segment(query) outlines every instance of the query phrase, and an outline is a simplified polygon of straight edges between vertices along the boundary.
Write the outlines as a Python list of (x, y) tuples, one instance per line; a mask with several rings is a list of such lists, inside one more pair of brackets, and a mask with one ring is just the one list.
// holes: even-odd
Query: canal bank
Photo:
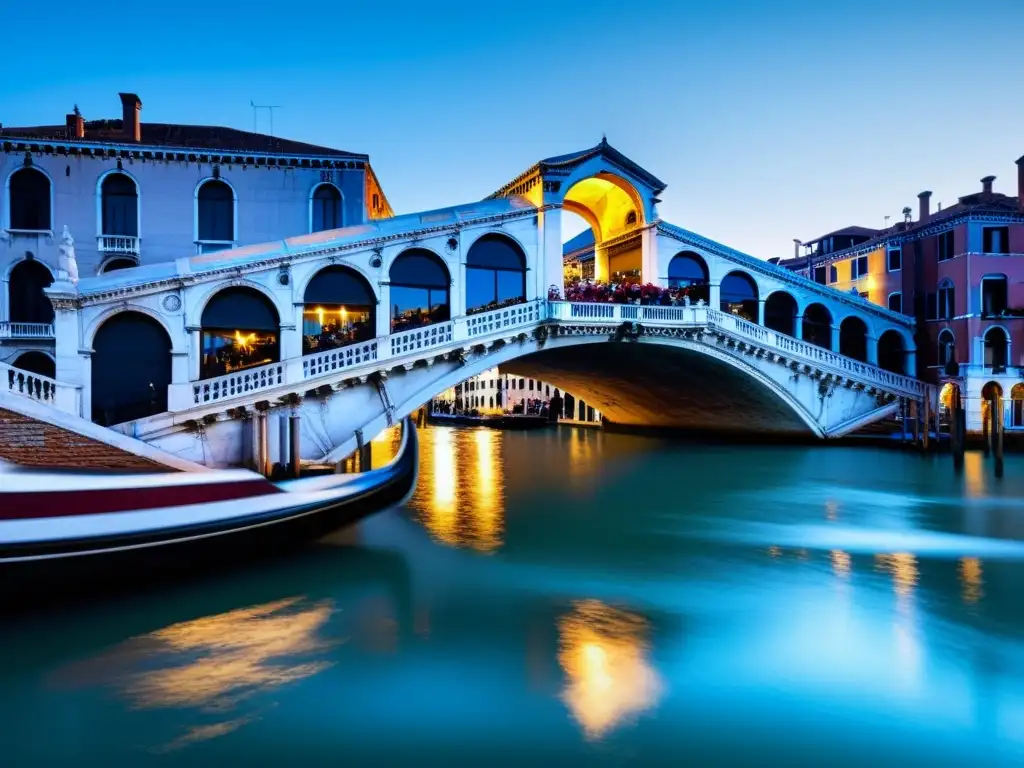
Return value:
[[(5, 758), (13, 764), (205, 765), (239, 758), (256, 765), (337, 761), (403, 766), (429, 757), (452, 765), (533, 760), (602, 765), (640, 764), (763, 765), (766, 753), (781, 765), (1015, 764), (1024, 758), (1021, 718), (1024, 624), (1018, 593), (1024, 578), (1021, 458), (1008, 456), (1005, 480), (995, 481), (978, 453), (967, 453), (963, 476), (954, 477), (945, 458), (840, 447), (690, 445), (592, 430), (561, 429), (526, 432), (430, 427), (422, 430), (419, 483), (408, 503), (324, 544), (252, 567), (5, 624), (0, 637), (0, 708)], [(374, 464), (389, 459), (393, 439), (386, 434), (371, 444)]]

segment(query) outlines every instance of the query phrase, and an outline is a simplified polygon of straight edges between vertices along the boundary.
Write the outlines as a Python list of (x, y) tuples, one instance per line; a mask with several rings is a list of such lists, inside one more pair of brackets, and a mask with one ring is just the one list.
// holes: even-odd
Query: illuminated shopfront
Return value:
[(302, 323), (303, 355), (334, 349), (373, 339), (376, 334), (375, 320), (376, 298), (368, 282), (354, 270), (340, 266), (331, 266), (320, 271), (312, 279), (305, 290)]
[(208, 303), (202, 314), (202, 343), (201, 378), (211, 378), (278, 361), (280, 357), (279, 333), (280, 323), (277, 311), (270, 300), (254, 289), (243, 287), (232, 287), (219, 292)]

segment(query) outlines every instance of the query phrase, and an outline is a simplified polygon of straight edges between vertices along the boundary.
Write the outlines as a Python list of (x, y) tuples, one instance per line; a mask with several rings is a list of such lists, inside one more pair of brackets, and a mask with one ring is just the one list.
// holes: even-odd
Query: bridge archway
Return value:
[(709, 283), (709, 269), (705, 260), (698, 253), (691, 251), (680, 251), (670, 260), (668, 270), (668, 282), (671, 287), (685, 290), (693, 304), (702, 299), (706, 303), (710, 300)]
[[(595, 279), (603, 281), (640, 282), (645, 278), (642, 274), (642, 249), (639, 232), (646, 224), (643, 199), (635, 186), (621, 176), (605, 171), (600, 172), (575, 181), (566, 191), (562, 200), (563, 209), (580, 217), (589, 225), (594, 235), (595, 253)], [(610, 249), (602, 244), (616, 239), (615, 247)], [(636, 238), (625, 237), (636, 231)]]
[(804, 311), (802, 323), (802, 337), (805, 341), (825, 349), (832, 350), (832, 315), (826, 307), (819, 303), (812, 303)]
[(858, 317), (851, 315), (844, 319), (840, 325), (839, 353), (862, 362), (867, 362), (867, 339), (868, 329), (866, 323)]
[(231, 286), (217, 292), (207, 301), (201, 316), (201, 357), (200, 378), (207, 379), (245, 369), (280, 361), (280, 317), (272, 301), (261, 292), (246, 286)]
[(451, 315), (450, 302), (451, 276), (443, 260), (431, 251), (423, 248), (410, 248), (399, 254), (392, 263), (389, 271), (391, 332), (395, 333), (449, 320)]
[(167, 408), (168, 387), (171, 382), (171, 338), (160, 322), (144, 313), (129, 310), (114, 314), (100, 325), (93, 338), (91, 389), (93, 421), (104, 426), (121, 423), (164, 412)]
[(796, 337), (797, 322), (799, 315), (799, 311), (796, 299), (790, 294), (782, 290), (771, 293), (766, 299), (764, 323), (766, 327), (792, 337)]
[(21, 354), (13, 361), (13, 367), (32, 373), (54, 379), (56, 378), (55, 360), (49, 355), (43, 352), (37, 351), (29, 351)]
[(901, 374), (906, 374), (906, 363), (907, 353), (903, 336), (896, 330), (887, 330), (878, 338), (878, 365), (885, 370)]
[(466, 314), (482, 312), (526, 301), (526, 280), (527, 262), (526, 255), (518, 244), (510, 238), (498, 233), (487, 233), (473, 242), (466, 256)]
[(744, 318), (753, 323), (758, 323), (758, 307), (759, 297), (758, 286), (752, 277), (743, 271), (732, 271), (723, 278), (720, 285), (720, 308), (723, 312), (727, 312)]
[(333, 349), (374, 339), (376, 335), (376, 296), (368, 281), (356, 270), (340, 265), (332, 265), (319, 270), (310, 280), (306, 286), (303, 297), (303, 355)]

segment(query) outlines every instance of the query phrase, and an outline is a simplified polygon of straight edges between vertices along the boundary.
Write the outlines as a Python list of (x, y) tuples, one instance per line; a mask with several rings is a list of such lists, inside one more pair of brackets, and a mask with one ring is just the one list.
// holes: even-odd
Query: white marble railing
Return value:
[(333, 372), (357, 366), (377, 359), (378, 345), (376, 340), (303, 356), (302, 360), (303, 368), (303, 378), (307, 379), (327, 375)]
[(501, 308), (487, 312), (468, 316), (464, 319), (468, 338), (474, 338), (492, 333), (497, 333), (525, 325), (533, 324), (545, 319), (545, 311), (544, 302), (534, 301)]
[(52, 324), (46, 323), (33, 323), (11, 322), (0, 322), (0, 339), (50, 339), (54, 338), (54, 328)]
[(194, 405), (201, 405), (236, 397), (280, 385), (285, 383), (284, 370), (284, 363), (277, 362), (255, 368), (243, 370), (210, 379), (193, 382), (193, 391)]
[(389, 337), (390, 345), (390, 353), (392, 357), (398, 357), (445, 345), (453, 341), (453, 321), (447, 321), (393, 334)]
[(50, 378), (16, 368), (0, 363), (0, 391), (22, 396), (52, 405), (56, 405), (58, 388), (58, 382)]
[(97, 238), (97, 248), (99, 252), (110, 255), (119, 254), (138, 256), (140, 251), (139, 246), (139, 238), (134, 236), (114, 235), (99, 235)]

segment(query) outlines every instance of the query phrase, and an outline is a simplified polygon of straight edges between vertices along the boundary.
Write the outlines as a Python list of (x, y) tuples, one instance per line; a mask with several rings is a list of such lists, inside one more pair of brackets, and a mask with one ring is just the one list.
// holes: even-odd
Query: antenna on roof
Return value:
[(282, 108), (278, 105), (257, 105), (250, 99), (250, 105), (253, 109), (254, 129), (254, 133), (258, 133), (257, 126), (257, 110), (262, 109), (268, 110), (270, 118), (270, 129), (269, 134), (272, 138), (274, 136), (273, 123), (273, 110), (275, 109)]

